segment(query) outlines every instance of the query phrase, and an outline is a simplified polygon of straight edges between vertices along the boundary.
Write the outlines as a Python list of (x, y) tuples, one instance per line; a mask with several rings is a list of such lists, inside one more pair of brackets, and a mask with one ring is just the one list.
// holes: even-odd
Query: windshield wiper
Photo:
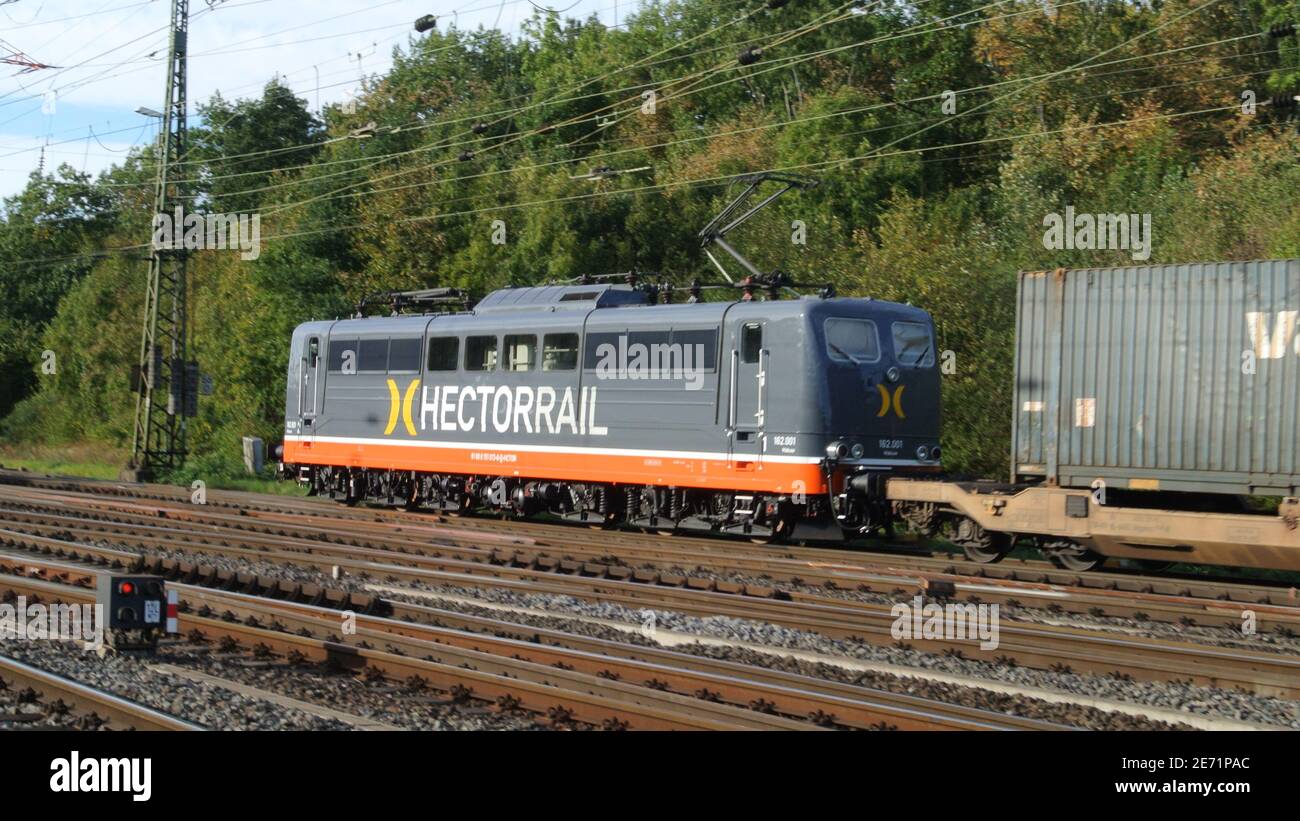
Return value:
[(830, 349), (844, 358), (855, 364), (862, 364), (852, 356), (835, 344), (828, 341), (827, 344)]
[[(931, 344), (927, 343), (926, 347), (922, 351), (920, 355), (910, 363), (901, 363), (913, 367), (920, 367), (930, 352)], [(907, 345), (899, 352), (901, 361), (901, 355), (906, 353), (914, 347), (914, 345)]]

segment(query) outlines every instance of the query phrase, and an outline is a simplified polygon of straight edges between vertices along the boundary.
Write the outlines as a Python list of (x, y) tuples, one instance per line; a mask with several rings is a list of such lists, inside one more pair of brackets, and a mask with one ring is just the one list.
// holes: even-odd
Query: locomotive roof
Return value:
[(462, 313), (410, 314), (348, 318), (324, 323), (305, 323), (299, 330), (325, 330), (334, 335), (342, 333), (379, 334), (397, 331), (420, 332), (432, 321), (449, 328), (461, 328), (478, 320), (495, 318), (509, 325), (524, 322), (540, 327), (556, 327), (584, 321), (583, 316), (599, 308), (623, 308), (618, 311), (594, 311), (589, 317), (632, 321), (633, 315), (637, 324), (671, 322), (719, 322), (729, 309), (743, 308), (742, 315), (748, 317), (771, 317), (798, 315), (821, 316), (845, 315), (886, 317), (898, 319), (927, 317), (923, 310), (909, 305), (863, 298), (806, 296), (796, 299), (655, 304), (644, 291), (624, 285), (599, 284), (586, 286), (544, 286), (509, 288), (492, 292), (470, 311)]
[(474, 314), (535, 310), (546, 308), (585, 310), (626, 305), (649, 305), (649, 296), (643, 291), (627, 285), (600, 284), (583, 286), (549, 285), (500, 289), (490, 293), (474, 307)]

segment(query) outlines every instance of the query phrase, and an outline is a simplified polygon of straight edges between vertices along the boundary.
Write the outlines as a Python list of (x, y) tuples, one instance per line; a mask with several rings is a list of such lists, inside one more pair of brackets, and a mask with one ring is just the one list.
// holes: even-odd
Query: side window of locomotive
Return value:
[(762, 346), (762, 326), (757, 323), (751, 323), (743, 326), (742, 331), (741, 357), (743, 362), (747, 364), (754, 364), (759, 362)]
[(685, 364), (706, 373), (716, 372), (718, 337), (718, 331), (714, 329), (674, 329), (671, 334), (673, 350), (680, 351)]
[(579, 353), (579, 334), (548, 334), (544, 336), (542, 362), (542, 371), (571, 371), (577, 368)]
[(912, 322), (894, 322), (892, 328), (895, 357), (901, 366), (920, 368), (933, 366), (935, 361), (933, 341), (929, 327), (925, 324)]
[(428, 352), (428, 371), (436, 372), (456, 371), (458, 366), (459, 337), (438, 337), (429, 339)]
[(533, 335), (506, 335), (505, 340), (506, 370), (514, 372), (525, 372), (533, 369), (535, 364), (537, 337)]
[(308, 344), (307, 359), (307, 363), (309, 368), (315, 369), (318, 365), (319, 351), (319, 339), (316, 337), (311, 337)]
[(421, 338), (396, 338), (391, 340), (389, 350), (388, 369), (389, 373), (410, 373), (420, 371)]
[(846, 318), (827, 318), (824, 324), (827, 352), (830, 359), (837, 362), (858, 364), (878, 362), (880, 358), (880, 348), (878, 332), (875, 322), (869, 320)]
[(492, 371), (497, 369), (497, 338), (493, 336), (472, 336), (466, 338), (465, 355), (465, 371)]
[(363, 373), (381, 373), (386, 372), (388, 364), (388, 357), (389, 339), (363, 339), (359, 341), (358, 372)]
[(358, 345), (358, 339), (330, 339), (328, 346), (328, 371), (332, 373), (339, 373), (344, 371), (345, 364), (349, 365), (351, 370), (357, 367)]

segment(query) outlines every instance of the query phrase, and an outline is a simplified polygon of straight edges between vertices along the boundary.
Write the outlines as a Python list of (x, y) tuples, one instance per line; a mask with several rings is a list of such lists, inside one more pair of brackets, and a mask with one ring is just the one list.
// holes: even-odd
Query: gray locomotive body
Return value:
[(579, 520), (709, 529), (780, 538), (796, 526), (858, 532), (882, 526), (889, 517), (880, 479), (890, 473), (936, 471), (939, 464), (939, 379), (931, 318), (918, 308), (866, 299), (827, 298), (657, 304), (645, 290), (619, 285), (517, 287), (492, 293), (470, 311), (311, 322), (294, 330), (288, 372), (283, 463), (320, 492), (351, 501), (367, 498), (436, 509), (500, 508), (526, 515), (544, 510)]

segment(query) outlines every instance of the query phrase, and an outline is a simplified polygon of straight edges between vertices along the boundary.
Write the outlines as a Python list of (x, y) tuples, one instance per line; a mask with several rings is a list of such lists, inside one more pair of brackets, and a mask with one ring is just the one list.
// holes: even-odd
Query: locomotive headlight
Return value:
[(850, 454), (853, 459), (862, 459), (865, 453), (865, 447), (860, 443), (854, 443), (850, 449)]
[(916, 455), (919, 461), (928, 461), (930, 458), (930, 452), (926, 446), (922, 445), (916, 449)]
[(848, 445), (841, 441), (834, 441), (827, 446), (826, 451), (828, 458), (835, 460), (842, 459), (849, 455), (849, 449)]
[(894, 383), (898, 382), (901, 376), (901, 373), (897, 367), (892, 366), (886, 370), (886, 377), (889, 382)]

